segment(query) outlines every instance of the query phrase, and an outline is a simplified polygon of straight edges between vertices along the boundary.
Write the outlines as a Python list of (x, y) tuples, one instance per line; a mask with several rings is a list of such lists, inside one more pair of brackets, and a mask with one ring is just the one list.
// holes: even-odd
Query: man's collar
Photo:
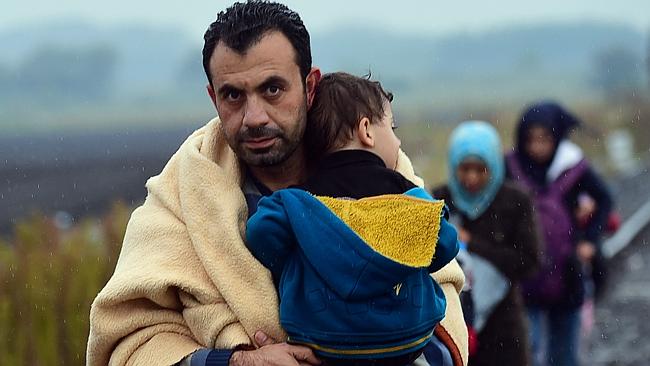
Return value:
[(262, 183), (251, 173), (250, 169), (246, 168), (245, 171), (246, 177), (245, 175), (244, 193), (249, 194), (258, 194), (262, 196), (269, 196), (274, 192)]

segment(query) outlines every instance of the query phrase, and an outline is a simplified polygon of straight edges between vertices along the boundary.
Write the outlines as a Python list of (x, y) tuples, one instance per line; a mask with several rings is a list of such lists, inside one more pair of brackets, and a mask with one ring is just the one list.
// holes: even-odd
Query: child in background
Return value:
[(451, 261), (458, 252), (457, 232), (447, 221), (445, 203), (436, 200), (395, 171), (400, 143), (395, 135), (391, 105), (392, 95), (383, 90), (379, 83), (344, 73), (333, 73), (322, 77), (309, 116), (304, 146), (321, 156), (313, 173), (302, 187), (281, 190), (260, 201), (257, 212), (250, 218), (247, 227), (247, 245), (258, 260), (270, 270), (279, 292), (281, 324), (288, 333), (290, 342), (310, 346), (326, 365), (407, 365), (415, 360), (432, 337), (435, 326), (444, 317), (446, 302), (442, 289), (429, 275)]

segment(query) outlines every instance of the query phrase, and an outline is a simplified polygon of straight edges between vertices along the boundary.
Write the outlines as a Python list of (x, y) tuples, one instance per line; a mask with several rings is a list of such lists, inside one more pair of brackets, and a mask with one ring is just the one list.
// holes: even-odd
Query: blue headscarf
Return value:
[[(448, 154), (449, 186), (454, 205), (469, 218), (473, 220), (480, 216), (489, 207), (504, 181), (505, 173), (503, 153), (499, 136), (495, 128), (485, 121), (468, 121), (460, 124), (452, 133), (450, 137)], [(480, 159), (487, 166), (490, 176), (487, 184), (480, 192), (473, 194), (464, 189), (457, 178), (456, 173), (457, 167), (468, 157)]]

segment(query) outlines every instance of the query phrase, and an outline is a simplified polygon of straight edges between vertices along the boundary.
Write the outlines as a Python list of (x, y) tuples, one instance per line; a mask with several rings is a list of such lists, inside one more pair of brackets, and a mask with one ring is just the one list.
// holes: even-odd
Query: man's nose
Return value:
[(245, 112), (243, 120), (243, 125), (250, 128), (260, 127), (266, 125), (269, 121), (269, 117), (266, 111), (264, 103), (260, 99), (255, 97), (252, 97), (247, 99), (245, 108)]

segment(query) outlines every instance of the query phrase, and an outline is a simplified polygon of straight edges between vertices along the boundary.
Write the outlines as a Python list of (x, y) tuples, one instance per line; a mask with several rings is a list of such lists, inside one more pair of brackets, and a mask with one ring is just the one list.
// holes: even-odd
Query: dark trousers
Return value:
[(580, 308), (553, 308), (547, 309), (536, 307), (528, 307), (528, 313), (530, 324), (531, 343), (535, 365), (543, 364), (544, 360), (551, 366), (578, 366), (578, 353), (580, 318)]

